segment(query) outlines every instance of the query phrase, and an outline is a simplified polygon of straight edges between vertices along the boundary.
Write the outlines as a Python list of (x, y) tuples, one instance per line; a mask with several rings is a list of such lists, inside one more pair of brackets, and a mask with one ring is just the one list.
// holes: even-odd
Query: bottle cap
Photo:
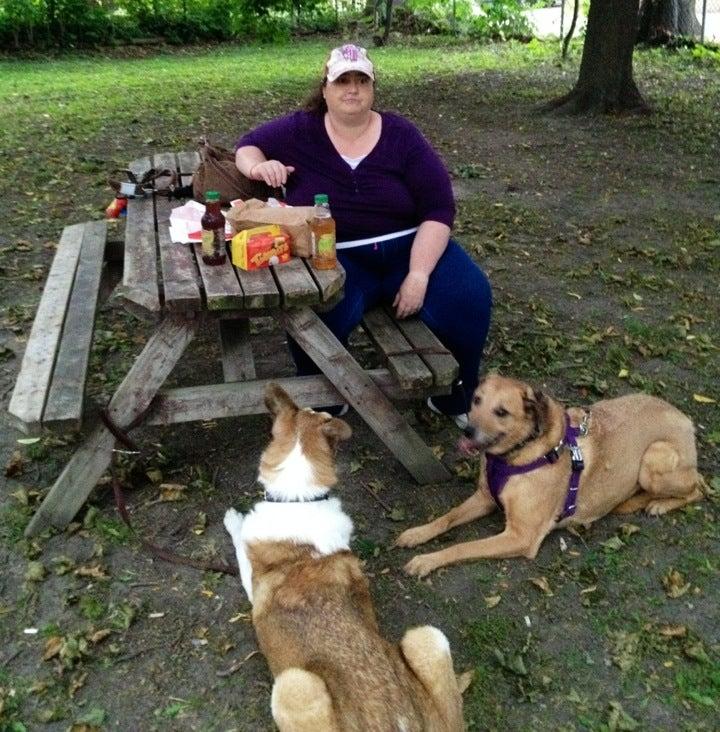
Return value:
[(314, 201), (315, 205), (326, 204), (328, 204), (328, 195), (326, 194), (316, 194), (314, 197)]
[(219, 192), (213, 191), (207, 191), (206, 194), (206, 201), (211, 202), (220, 200), (220, 196)]

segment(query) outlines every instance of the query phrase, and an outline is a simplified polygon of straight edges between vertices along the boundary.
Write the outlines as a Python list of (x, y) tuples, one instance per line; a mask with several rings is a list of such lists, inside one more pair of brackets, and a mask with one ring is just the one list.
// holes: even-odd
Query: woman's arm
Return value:
[(426, 220), (420, 226), (415, 236), (411, 250), (410, 258), (409, 271), (394, 299), (393, 305), (396, 309), (396, 317), (405, 318), (418, 312), (423, 304), (429, 279), (438, 261), (446, 249), (450, 235), (450, 227), (445, 224), (436, 221)]
[(295, 170), (294, 166), (286, 166), (278, 160), (268, 160), (262, 150), (255, 146), (249, 145), (238, 148), (236, 152), (235, 163), (239, 171), (252, 180), (263, 180), (268, 186), (275, 188), (286, 184), (288, 174)]

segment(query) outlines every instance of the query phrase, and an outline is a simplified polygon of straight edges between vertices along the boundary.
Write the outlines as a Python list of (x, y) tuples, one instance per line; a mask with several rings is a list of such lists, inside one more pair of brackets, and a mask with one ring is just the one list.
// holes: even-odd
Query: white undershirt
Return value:
[(363, 155), (358, 157), (352, 157), (341, 155), (344, 161), (354, 170), (367, 155)]

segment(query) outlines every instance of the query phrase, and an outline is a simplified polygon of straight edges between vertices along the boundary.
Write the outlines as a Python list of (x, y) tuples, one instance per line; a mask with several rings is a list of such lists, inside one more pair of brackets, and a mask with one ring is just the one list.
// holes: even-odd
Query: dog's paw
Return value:
[(432, 537), (423, 526), (419, 526), (408, 529), (400, 534), (395, 541), (395, 546), (400, 547), (413, 547), (426, 542)]
[(665, 499), (658, 499), (649, 502), (646, 507), (645, 510), (648, 515), (655, 516), (660, 516), (674, 509), (678, 505), (676, 501)]
[(407, 574), (419, 577), (424, 577), (435, 569), (436, 569), (438, 565), (434, 554), (425, 554), (423, 555), (417, 555), (414, 557), (405, 565), (404, 569)]

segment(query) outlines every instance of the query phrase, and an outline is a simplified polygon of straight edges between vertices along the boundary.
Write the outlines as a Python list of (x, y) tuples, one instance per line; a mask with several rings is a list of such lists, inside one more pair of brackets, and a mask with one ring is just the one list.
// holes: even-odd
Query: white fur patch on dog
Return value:
[(243, 516), (232, 507), (226, 511), (224, 518), (224, 524), (226, 529), (231, 536), (235, 550), (242, 584), (250, 601), (252, 602), (252, 569), (242, 540), (241, 533), (243, 522)]
[(315, 473), (312, 462), (304, 455), (299, 439), (291, 451), (279, 465), (270, 471), (268, 475), (259, 474), (259, 482), (264, 486), (267, 493), (274, 498), (287, 501), (307, 500), (326, 493), (329, 487), (318, 485), (315, 481)]
[(261, 502), (243, 517), (231, 508), (226, 512), (224, 523), (233, 540), (239, 565), (242, 583), (250, 601), (252, 602), (252, 569), (245, 550), (247, 544), (265, 541), (284, 541), (312, 546), (320, 556), (348, 550), (353, 528), (352, 520), (343, 512), (340, 500), (335, 497), (320, 501), (303, 503), (283, 503)]
[(449, 642), (446, 635), (439, 629), (433, 626), (426, 626), (427, 632), (431, 635), (439, 650), (450, 655), (451, 651)]

